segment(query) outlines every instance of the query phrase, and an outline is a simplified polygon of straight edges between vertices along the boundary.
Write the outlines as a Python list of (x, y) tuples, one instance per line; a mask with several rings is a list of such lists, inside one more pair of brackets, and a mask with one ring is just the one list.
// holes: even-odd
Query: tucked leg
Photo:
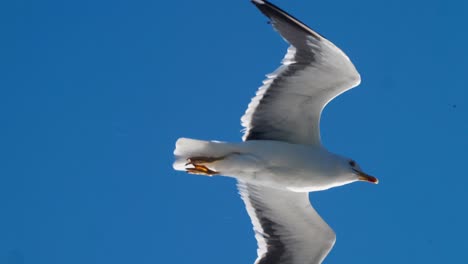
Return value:
[(215, 171), (212, 170), (203, 165), (192, 165), (195, 167), (191, 168), (186, 168), (186, 170), (188, 173), (200, 175), (212, 176), (215, 175), (220, 174), (219, 172)]
[(217, 175), (232, 177), (242, 180), (255, 180), (258, 170), (262, 168), (264, 165), (263, 161), (259, 159), (255, 156), (248, 153), (232, 152), (222, 156), (217, 157), (209, 156), (206, 157), (202, 156), (196, 156), (187, 158), (187, 162), (185, 165), (186, 172), (193, 174), (210, 176)]
[(205, 157), (199, 156), (197, 157), (189, 157), (187, 160), (186, 166), (193, 166), (191, 167), (186, 167), (186, 171), (189, 173), (193, 174), (211, 176), (220, 174), (220, 172), (213, 170), (210, 169), (206, 166), (217, 161), (223, 160), (226, 156), (218, 157)]

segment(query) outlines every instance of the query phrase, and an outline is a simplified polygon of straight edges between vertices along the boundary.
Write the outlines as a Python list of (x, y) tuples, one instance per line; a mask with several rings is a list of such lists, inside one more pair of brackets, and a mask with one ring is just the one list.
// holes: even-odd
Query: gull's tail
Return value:
[(181, 171), (186, 171), (188, 159), (194, 157), (221, 157), (225, 156), (229, 153), (238, 152), (238, 146), (234, 144), (216, 141), (207, 141), (185, 138), (179, 138), (176, 143), (176, 147), (174, 151), (175, 158), (175, 162), (173, 164), (173, 169)]

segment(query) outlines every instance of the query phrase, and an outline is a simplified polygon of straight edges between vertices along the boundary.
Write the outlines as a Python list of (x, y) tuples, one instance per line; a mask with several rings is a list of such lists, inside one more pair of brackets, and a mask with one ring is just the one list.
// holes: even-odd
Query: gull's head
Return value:
[(374, 184), (378, 184), (379, 180), (375, 177), (371, 176), (364, 172), (362, 170), (358, 164), (353, 160), (351, 159), (347, 159), (346, 161), (346, 165), (347, 169), (346, 170), (348, 175), (354, 179), (354, 181), (362, 181), (369, 182)]
[(331, 188), (340, 186), (354, 182), (359, 181), (363, 181), (375, 184), (378, 184), (378, 179), (364, 172), (358, 164), (353, 160), (336, 154), (330, 153), (332, 155), (323, 155), (322, 158), (316, 168), (320, 168), (320, 171), (316, 171), (314, 175), (326, 175), (326, 177), (322, 177), (314, 182), (314, 186), (313, 191), (321, 190), (325, 190)]

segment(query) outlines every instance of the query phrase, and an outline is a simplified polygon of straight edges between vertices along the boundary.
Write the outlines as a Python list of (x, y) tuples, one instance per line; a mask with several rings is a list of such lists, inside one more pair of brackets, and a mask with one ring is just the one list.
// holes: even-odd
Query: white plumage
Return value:
[(377, 183), (377, 179), (364, 173), (354, 161), (328, 151), (321, 145), (319, 125), (322, 110), (331, 99), (360, 84), (360, 77), (354, 66), (344, 53), (330, 42), (287, 13), (267, 1), (255, 0), (251, 1), (270, 19), (272, 25), (290, 45), (280, 67), (274, 72), (268, 75), (241, 120), (245, 128), (244, 143), (231, 143), (180, 138), (176, 143), (174, 169), (202, 175), (223, 175), (238, 179), (238, 188), (252, 222), (258, 244), (256, 264), (316, 264), (321, 263), (335, 243), (335, 234), (311, 206), (308, 197), (308, 192), (323, 190), (360, 180)]

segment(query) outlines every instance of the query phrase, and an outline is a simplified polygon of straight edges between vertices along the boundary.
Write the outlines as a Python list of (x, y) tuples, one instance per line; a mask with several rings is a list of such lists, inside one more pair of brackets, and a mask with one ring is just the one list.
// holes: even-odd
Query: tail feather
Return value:
[(231, 152), (235, 152), (237, 148), (235, 145), (217, 141), (207, 141), (185, 138), (179, 138), (176, 143), (176, 147), (174, 151), (175, 158), (175, 162), (173, 164), (173, 168), (176, 170), (185, 171), (186, 164), (189, 157), (218, 157), (223, 156)]

